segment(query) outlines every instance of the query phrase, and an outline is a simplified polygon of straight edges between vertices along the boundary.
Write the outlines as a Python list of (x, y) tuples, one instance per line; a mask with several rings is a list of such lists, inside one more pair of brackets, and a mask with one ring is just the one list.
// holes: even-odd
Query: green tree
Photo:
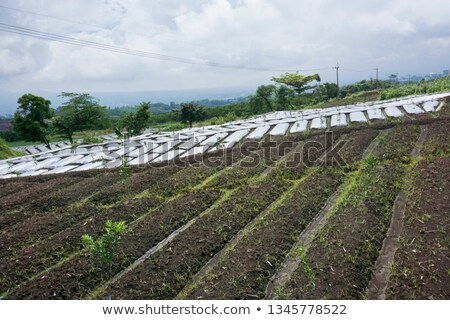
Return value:
[(295, 91), (292, 89), (284, 85), (281, 85), (277, 88), (276, 93), (276, 102), (278, 106), (277, 109), (279, 110), (290, 109), (294, 108), (292, 101), (295, 95)]
[(268, 109), (269, 111), (273, 111), (273, 103), (274, 95), (276, 91), (276, 86), (274, 85), (262, 85), (257, 88), (257, 89), (254, 96), (251, 97), (249, 102), (254, 112), (261, 112), (265, 109)]
[(47, 137), (48, 133), (48, 120), (54, 115), (54, 110), (50, 108), (51, 102), (41, 97), (30, 94), (25, 94), (18, 99), (19, 106), (14, 116), (13, 122), (15, 130), (20, 136), (22, 139), (30, 141), (42, 141), (49, 148), (49, 142)]
[(390, 76), (389, 74), (389, 79), (388, 81), (393, 85), (398, 85), (399, 83), (398, 78), (398, 74), (391, 74)]
[(137, 111), (133, 113), (127, 113), (123, 115), (119, 122), (120, 122), (120, 127), (126, 129), (129, 135), (134, 136), (139, 135), (148, 127), (151, 115), (150, 112), (150, 102), (142, 102), (138, 107)]
[(273, 77), (271, 80), (280, 84), (283, 84), (293, 88), (297, 94), (301, 94), (306, 91), (315, 87), (313, 86), (308, 86), (309, 83), (313, 81), (320, 81), (320, 76), (317, 74), (307, 76), (301, 75), (298, 72), (292, 73), (287, 72), (279, 77)]
[(338, 89), (337, 84), (333, 83), (329, 83), (327, 82), (322, 85), (316, 88), (315, 93), (317, 94), (319, 102), (320, 101), (326, 101), (337, 97), (338, 93)]
[(75, 93), (63, 93), (59, 96), (68, 100), (63, 103), (62, 106), (58, 108), (56, 117), (53, 120), (54, 127), (64, 136), (69, 139), (70, 143), (73, 143), (73, 135), (75, 131), (83, 131), (97, 129), (105, 129), (110, 127), (110, 119), (105, 107), (98, 104), (98, 99), (97, 99), (86, 93), (79, 94)]
[(207, 115), (205, 108), (201, 106), (197, 105), (193, 103), (181, 103), (181, 107), (180, 111), (181, 115), (181, 121), (184, 123), (189, 123), (189, 127), (192, 128), (192, 126), (193, 122), (200, 121), (205, 119)]

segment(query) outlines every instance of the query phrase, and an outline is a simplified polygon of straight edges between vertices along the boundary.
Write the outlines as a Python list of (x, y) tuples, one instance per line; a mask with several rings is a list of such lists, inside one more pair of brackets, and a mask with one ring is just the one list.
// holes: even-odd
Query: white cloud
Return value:
[[(450, 3), (446, 0), (329, 1), (325, 0), (215, 0), (209, 1), (153, 0), (100, 1), (80, 0), (57, 1), (53, 0), (15, 1), (9, 0), (4, 5), (29, 12), (0, 9), (0, 22), (89, 41), (149, 52), (187, 58), (200, 62), (210, 61), (230, 65), (277, 69), (305, 69), (329, 67), (339, 61), (342, 68), (342, 82), (370, 77), (374, 72), (360, 73), (345, 72), (344, 68), (371, 70), (378, 65), (385, 74), (396, 72), (421, 73), (448, 68), (450, 27)], [(29, 38), (0, 31), (0, 90), (26, 90), (30, 89), (62, 91), (76, 90), (87, 91), (123, 91), (257, 85), (268, 82), (272, 76), (282, 72), (259, 72), (247, 70), (227, 69), (156, 60)], [(334, 70), (320, 71), (323, 81), (334, 81)]]
[(374, 14), (365, 14), (359, 17), (358, 19), (363, 28), (367, 28), (372, 31), (376, 33), (385, 33), (405, 35), (410, 34), (416, 32), (416, 28), (412, 22), (405, 20), (401, 20), (396, 17), (392, 12), (385, 11)]

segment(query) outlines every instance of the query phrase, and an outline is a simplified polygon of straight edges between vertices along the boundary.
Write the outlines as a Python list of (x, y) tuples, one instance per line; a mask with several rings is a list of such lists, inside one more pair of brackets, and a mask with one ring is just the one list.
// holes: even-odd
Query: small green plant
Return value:
[(119, 173), (121, 177), (125, 180), (127, 180), (131, 175), (131, 169), (129, 165), (127, 157), (123, 156), (121, 158), (121, 166), (119, 170)]
[(369, 167), (372, 167), (376, 165), (378, 161), (376, 157), (372, 154), (370, 154), (370, 156), (369, 154), (365, 160), (364, 159), (365, 164)]
[(407, 267), (403, 267), (402, 271), (402, 275), (405, 277), (408, 277), (409, 272), (410, 274), (410, 269)]
[(101, 139), (98, 138), (90, 135), (84, 135), (82, 139), (82, 144), (97, 144), (101, 143)]
[(97, 239), (95, 239), (91, 236), (86, 234), (82, 236), (81, 240), (85, 248), (86, 248), (93, 254), (96, 259), (97, 263), (102, 267), (107, 267), (109, 273), (109, 277), (111, 276), (113, 259), (116, 254), (116, 251), (121, 239), (121, 237), (124, 233), (127, 227), (125, 221), (115, 222), (108, 220), (105, 225), (106, 234), (105, 234)]
[(312, 290), (316, 289), (315, 288), (315, 277), (312, 269), (307, 260), (306, 251), (304, 247), (300, 247), (297, 252), (300, 261), (302, 265), (304, 271)]
[(128, 158), (126, 156), (122, 156), (121, 159), (121, 165), (119, 171), (119, 173), (122, 179), (122, 182), (125, 186), (126, 191), (128, 194), (131, 193), (131, 187), (129, 181), (129, 179), (132, 174), (131, 169), (128, 162)]

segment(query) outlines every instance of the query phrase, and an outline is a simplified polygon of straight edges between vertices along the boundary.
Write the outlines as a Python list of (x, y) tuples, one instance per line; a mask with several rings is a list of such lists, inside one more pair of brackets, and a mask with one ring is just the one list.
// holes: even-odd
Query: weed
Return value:
[(299, 231), (297, 230), (292, 230), (290, 234), (290, 240), (292, 243), (296, 242), (299, 235)]
[(404, 266), (402, 270), (402, 274), (404, 277), (408, 277), (409, 272), (410, 274), (410, 270), (409, 268), (405, 266), (405, 268)]
[(364, 159), (364, 164), (369, 167), (373, 167), (374, 166), (378, 163), (377, 159), (373, 154), (369, 154), (365, 160)]
[(307, 260), (306, 251), (304, 247), (300, 247), (297, 251), (298, 256), (309, 283), (309, 287), (310, 286), (313, 291), (316, 287), (315, 282), (315, 277), (312, 269)]
[(168, 228), (162, 224), (160, 224), (160, 230), (165, 234), (163, 235), (168, 235), (170, 233)]
[(229, 285), (236, 288), (238, 285), (237, 279), (234, 277), (229, 281)]

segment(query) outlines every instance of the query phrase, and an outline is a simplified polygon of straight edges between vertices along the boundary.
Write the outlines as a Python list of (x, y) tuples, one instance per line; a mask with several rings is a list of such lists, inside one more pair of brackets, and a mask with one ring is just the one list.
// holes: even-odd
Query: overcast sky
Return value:
[[(352, 1), (320, 0), (214, 0), (208, 1), (146, 0), (0, 0), (0, 25), (11, 25), (87, 41), (140, 51), (181, 58), (189, 64), (94, 49), (38, 39), (0, 31), (0, 91), (34, 92), (38, 91), (75, 92), (171, 90), (199, 88), (253, 86), (270, 82), (271, 76), (278, 76), (284, 70), (297, 70), (329, 68), (339, 60), (342, 83), (375, 77), (374, 67), (380, 67), (380, 78), (386, 78), (391, 73), (402, 75), (438, 72), (450, 68), (450, 0), (356, 0)], [(335, 71), (330, 69), (317, 71), (300, 71), (306, 74), (318, 72), (324, 81), (335, 81)], [(210, 63), (220, 63), (231, 68), (210, 67)], [(266, 72), (258, 69), (272, 69)]]

